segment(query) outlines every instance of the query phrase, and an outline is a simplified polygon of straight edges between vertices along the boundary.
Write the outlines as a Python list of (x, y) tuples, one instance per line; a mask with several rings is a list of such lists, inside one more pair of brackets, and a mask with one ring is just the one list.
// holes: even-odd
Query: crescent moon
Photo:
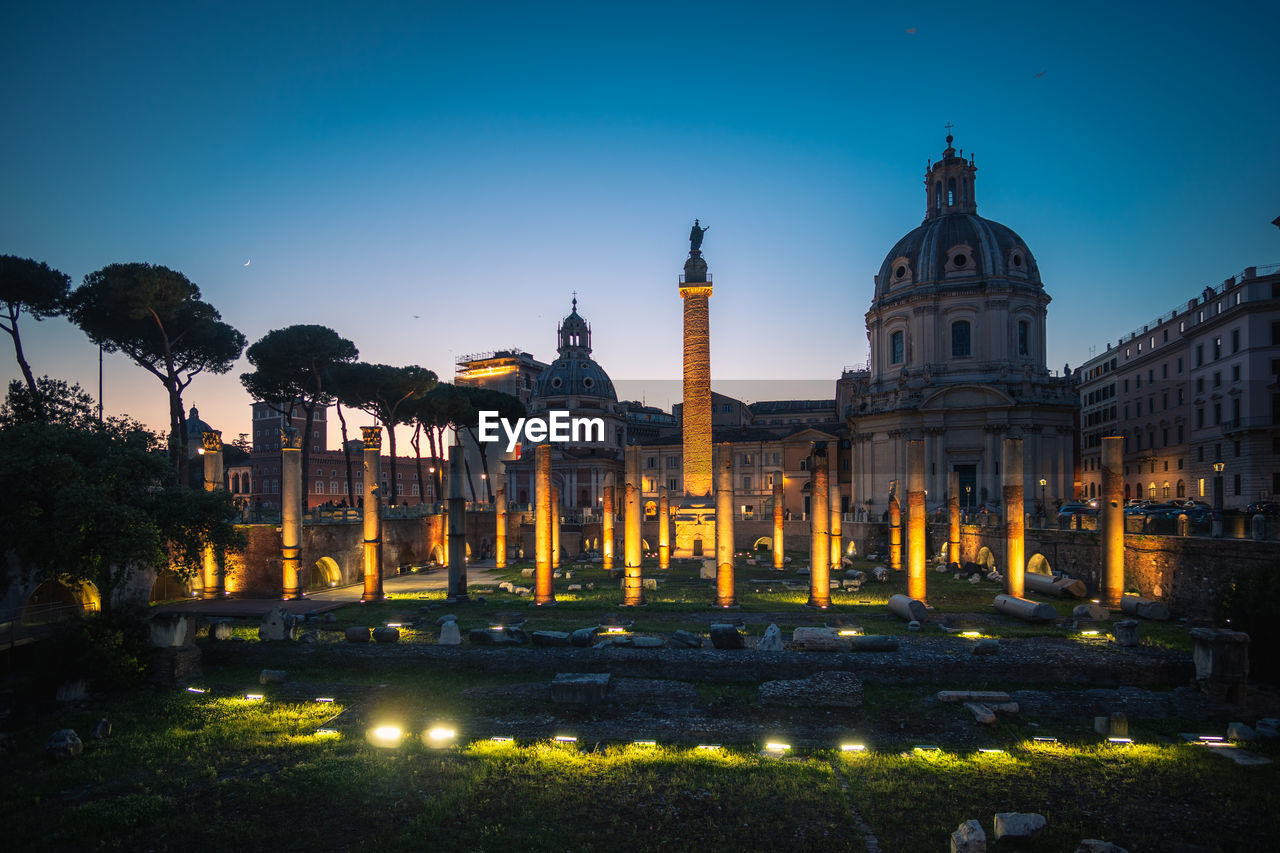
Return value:
[(251, 261), (250, 259), (243, 264), (243, 266), (247, 267), (250, 265)]

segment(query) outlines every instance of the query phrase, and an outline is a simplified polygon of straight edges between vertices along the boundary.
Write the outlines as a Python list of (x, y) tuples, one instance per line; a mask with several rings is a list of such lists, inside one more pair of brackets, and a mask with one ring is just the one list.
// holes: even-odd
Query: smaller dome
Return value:
[(214, 431), (210, 425), (200, 419), (198, 409), (193, 405), (188, 414), (186, 421), (187, 433), (188, 437), (195, 439), (198, 444), (204, 432), (210, 431)]
[(617, 397), (612, 382), (606, 372), (591, 358), (590, 325), (576, 312), (577, 301), (575, 296), (573, 300), (571, 313), (563, 320), (558, 329), (558, 358), (539, 376), (535, 392), (538, 398), (571, 396), (602, 398), (616, 403)]

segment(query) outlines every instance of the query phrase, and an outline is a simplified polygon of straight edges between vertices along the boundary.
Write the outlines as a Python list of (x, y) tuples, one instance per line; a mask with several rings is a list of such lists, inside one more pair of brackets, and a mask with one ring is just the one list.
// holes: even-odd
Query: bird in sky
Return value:
[(1034, 75), (1036, 78), (1040, 78), (1044, 76), (1047, 72), (1047, 69), (1046, 69)]
[(916, 27), (911, 27), (904, 30), (908, 34), (914, 34), (918, 31)]

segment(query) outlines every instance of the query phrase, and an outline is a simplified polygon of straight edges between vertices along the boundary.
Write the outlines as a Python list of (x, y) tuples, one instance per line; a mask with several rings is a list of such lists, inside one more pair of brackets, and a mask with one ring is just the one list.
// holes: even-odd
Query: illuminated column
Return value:
[(606, 476), (603, 492), (602, 511), (602, 541), (603, 569), (610, 570), (614, 568), (614, 549), (615, 495), (614, 474), (610, 471)]
[(960, 518), (959, 495), (959, 477), (958, 472), (953, 471), (948, 474), (948, 515), (949, 519), (948, 530), (948, 562), (958, 564), (960, 560)]
[(733, 518), (734, 498), (732, 461), (732, 444), (725, 442), (715, 447), (716, 549), (716, 607), (731, 607), (736, 604), (734, 590), (734, 549)]
[(659, 569), (666, 570), (670, 568), (670, 524), (669, 495), (666, 486), (659, 488), (658, 525), (658, 549)]
[(1102, 587), (1102, 603), (1109, 608), (1119, 608), (1124, 590), (1124, 534), (1122, 456), (1123, 437), (1103, 437), (1101, 450), (1102, 486), (1100, 525), (1103, 546)]
[[(202, 436), (202, 450), (204, 465), (204, 487), (207, 492), (222, 488), (224, 475), (223, 458), (223, 445), (218, 431), (205, 431)], [(211, 546), (206, 546), (203, 553), (203, 598), (208, 599), (218, 598), (225, 594), (223, 575), (220, 569), (218, 556)]]
[(535, 590), (534, 605), (554, 604), (552, 578), (552, 498), (550, 445), (540, 443), (535, 450)]
[(364, 587), (361, 602), (382, 600), (384, 596), (381, 571), (382, 555), (380, 502), (381, 490), (378, 485), (380, 476), (381, 427), (362, 427), (363, 451), (363, 489), (362, 512), (364, 541), (363, 546), (363, 565)]
[(894, 571), (900, 571), (902, 567), (902, 543), (901, 512), (897, 494), (897, 485), (895, 480), (890, 486), (890, 494), (888, 503), (889, 525), (889, 548), (890, 568)]
[(908, 439), (906, 448), (907, 476), (908, 560), (907, 596), (924, 602), (926, 595), (926, 558), (925, 465), (924, 441)]
[(559, 486), (552, 484), (551, 491), (551, 552), (553, 569), (559, 569), (561, 565), (560, 545), (561, 531), (561, 495)]
[(780, 471), (774, 474), (773, 495), (773, 538), (772, 547), (774, 568), (781, 571), (784, 567), (785, 556), (784, 551), (784, 489), (783, 476)]
[(810, 593), (808, 606), (822, 608), (830, 607), (829, 562), (830, 548), (828, 527), (829, 521), (829, 489), (826, 442), (815, 442), (810, 458), (811, 480), (811, 506)]
[(507, 512), (506, 489), (504, 485), (498, 488), (496, 495), (495, 534), (495, 567), (500, 569), (506, 567)]
[(301, 598), (301, 591), (299, 585), (301, 524), (303, 493), (301, 461), (301, 434), (292, 427), (282, 431), (281, 449), (282, 453), (281, 481), (282, 497), (282, 525), (283, 599)]
[(463, 446), (454, 444), (449, 449), (450, 483), (450, 493), (448, 505), (448, 596), (461, 600), (467, 599), (466, 541), (465, 520), (465, 499), (463, 489), (464, 476), (463, 463)]
[[(711, 435), (712, 413), (710, 378), (709, 328), (709, 299), (713, 293), (710, 281), (686, 281), (680, 284), (680, 294), (683, 300), (683, 362), (682, 463), (685, 497), (709, 497), (712, 490), (712, 454)], [(694, 275), (689, 266), (695, 259), (691, 257), (686, 266), (686, 280), (692, 274), (697, 278), (705, 278), (705, 262), (697, 267), (704, 275)]]
[(841, 507), (838, 465), (838, 444), (829, 455), (829, 501), (830, 523), (829, 527), (830, 549), (830, 566), (837, 568), (841, 565), (842, 549), (842, 530)]
[(625, 470), (626, 476), (625, 491), (624, 534), (624, 606), (635, 606), (643, 604), (643, 596), (641, 572), (641, 524), (642, 520), (641, 497), (640, 447), (632, 446), (625, 450)]
[(1002, 451), (1003, 496), (1006, 532), (1006, 592), (1010, 595), (1021, 598), (1024, 594), (1025, 555), (1024, 550), (1023, 444), (1022, 438), (1004, 438)]

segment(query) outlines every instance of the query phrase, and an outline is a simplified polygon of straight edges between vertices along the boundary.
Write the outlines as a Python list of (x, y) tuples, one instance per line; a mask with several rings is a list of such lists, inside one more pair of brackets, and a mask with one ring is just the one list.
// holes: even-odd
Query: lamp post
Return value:
[(1047, 479), (1043, 477), (1038, 481), (1041, 488), (1040, 516), (1047, 519), (1046, 487), (1047, 485)]
[(1224, 484), (1222, 473), (1225, 469), (1225, 463), (1220, 460), (1213, 461), (1212, 466), (1215, 473), (1214, 484), (1214, 510), (1212, 526), (1212, 536), (1216, 538), (1221, 537), (1223, 533), (1222, 519)]
[(971, 513), (972, 509), (971, 499), (972, 486), (966, 484), (965, 488), (966, 498), (966, 511)]

